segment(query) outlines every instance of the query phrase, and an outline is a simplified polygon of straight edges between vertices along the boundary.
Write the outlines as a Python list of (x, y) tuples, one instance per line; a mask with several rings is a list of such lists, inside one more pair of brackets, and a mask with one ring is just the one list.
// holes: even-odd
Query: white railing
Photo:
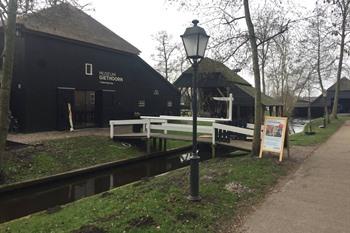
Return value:
[(109, 121), (110, 127), (110, 137), (112, 140), (115, 134), (115, 126), (130, 125), (142, 125), (143, 130), (142, 132), (146, 134), (149, 139), (150, 135), (150, 124), (152, 123), (157, 124), (166, 123), (167, 121), (163, 119), (159, 119), (140, 119), (122, 120), (113, 120)]
[[(169, 120), (173, 120), (174, 118), (149, 117), (145, 117), (141, 119), (125, 120), (112, 120), (108, 123), (110, 123), (110, 137), (113, 138), (115, 134), (115, 126), (128, 125), (142, 125), (143, 130), (142, 131), (147, 138), (151, 138), (151, 130), (158, 130), (163, 131), (165, 135), (170, 131), (183, 132), (187, 132), (192, 133), (193, 128), (192, 124), (176, 124), (166, 122)], [(208, 134), (212, 137), (212, 144), (215, 145), (216, 143), (215, 134), (215, 130), (222, 130), (231, 132), (241, 134), (252, 137), (254, 134), (254, 124), (248, 124), (247, 128), (243, 128), (235, 126), (226, 125), (218, 123), (212, 122), (214, 123), (210, 126), (197, 125), (197, 133)]]
[[(188, 124), (177, 124), (167, 123), (163, 123), (159, 125), (151, 124), (150, 127), (151, 130), (162, 130), (166, 132), (168, 131), (187, 132), (192, 132), (193, 126)], [(197, 128), (197, 132), (199, 133), (212, 134), (212, 126), (204, 126), (198, 125)]]
[(253, 136), (254, 135), (254, 131), (253, 129), (237, 127), (238, 126), (233, 126), (216, 123), (213, 123), (212, 130), (213, 130), (212, 137), (212, 144), (214, 145), (216, 144), (215, 139), (215, 129), (228, 131), (245, 135), (249, 136)]
[[(193, 120), (193, 118), (191, 117), (180, 116), (176, 116), (160, 115), (159, 117), (147, 116), (142, 116), (139, 118), (144, 119), (160, 119), (176, 121), (185, 121), (192, 122)], [(197, 120), (199, 122), (211, 122), (226, 121), (230, 121), (230, 119), (224, 118), (212, 118), (198, 117)]]

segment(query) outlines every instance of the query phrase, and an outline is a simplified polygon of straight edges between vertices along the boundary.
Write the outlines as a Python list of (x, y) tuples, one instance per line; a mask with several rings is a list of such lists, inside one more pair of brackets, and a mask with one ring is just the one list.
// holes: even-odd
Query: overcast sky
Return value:
[(165, 0), (91, 0), (91, 1), (96, 12), (89, 12), (93, 17), (117, 34), (141, 50), (141, 57), (150, 64), (152, 63), (150, 56), (154, 49), (155, 45), (152, 39), (152, 35), (161, 30), (165, 30), (174, 36), (174, 39), (178, 39), (180, 42), (180, 36), (184, 31), (187, 26), (191, 25), (191, 20), (197, 16), (195, 16), (180, 12), (173, 8), (168, 7)]
[[(92, 3), (92, 7), (96, 10), (92, 12), (87, 12), (93, 17), (117, 34), (138, 48), (141, 52), (140, 56), (149, 64), (153, 65), (151, 55), (156, 45), (152, 39), (152, 35), (161, 30), (166, 30), (169, 34), (173, 35), (174, 39), (181, 41), (180, 36), (184, 32), (186, 27), (191, 26), (191, 21), (196, 18), (200, 21), (202, 20), (196, 15), (177, 10), (177, 9), (166, 4), (166, 0), (85, 0)], [(313, 0), (292, 0), (306, 7), (312, 7), (315, 1)], [(248, 73), (241, 73), (242, 76), (252, 83), (253, 81), (252, 75)]]

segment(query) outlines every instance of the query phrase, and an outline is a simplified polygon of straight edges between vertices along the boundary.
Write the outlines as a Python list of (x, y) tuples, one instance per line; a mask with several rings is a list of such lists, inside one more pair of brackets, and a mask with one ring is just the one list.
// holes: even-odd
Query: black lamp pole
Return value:
[(187, 198), (192, 201), (197, 201), (201, 200), (201, 199), (199, 195), (199, 162), (200, 158), (198, 155), (197, 131), (197, 81), (198, 63), (197, 59), (193, 59), (193, 65), (192, 92), (192, 120), (193, 124), (192, 145), (192, 155), (190, 159), (190, 196)]
[(200, 201), (201, 199), (199, 195), (199, 161), (197, 137), (197, 81), (198, 65), (200, 61), (204, 56), (209, 37), (206, 33), (204, 29), (198, 26), (199, 20), (192, 20), (193, 26), (186, 29), (185, 33), (181, 36), (186, 52), (187, 58), (191, 61), (193, 70), (192, 87), (191, 93), (192, 95), (192, 122), (193, 126), (192, 139), (192, 154), (190, 160), (190, 196), (187, 198), (192, 201)]

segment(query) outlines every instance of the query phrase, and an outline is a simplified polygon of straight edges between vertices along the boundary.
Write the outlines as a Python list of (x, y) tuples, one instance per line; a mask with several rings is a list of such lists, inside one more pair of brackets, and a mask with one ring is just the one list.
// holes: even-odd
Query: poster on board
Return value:
[(264, 151), (269, 152), (278, 153), (279, 155), (279, 161), (282, 161), (284, 147), (285, 137), (286, 139), (287, 126), (288, 118), (284, 117), (277, 117), (265, 116), (265, 120), (261, 146), (260, 153), (259, 157), (261, 158)]

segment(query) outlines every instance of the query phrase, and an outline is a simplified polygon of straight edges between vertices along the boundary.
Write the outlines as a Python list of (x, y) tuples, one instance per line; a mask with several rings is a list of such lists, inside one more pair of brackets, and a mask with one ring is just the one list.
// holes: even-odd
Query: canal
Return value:
[[(0, 188), (0, 222), (5, 222), (37, 212), (45, 210), (75, 201), (85, 197), (91, 196), (148, 177), (157, 175), (189, 165), (189, 161), (191, 146), (188, 146), (173, 150), (161, 152), (157, 152), (127, 160), (108, 163), (88, 168), (31, 181), (10, 185)], [(199, 153), (202, 161), (210, 159), (211, 155), (211, 150), (209, 145), (203, 144), (199, 144)]]

